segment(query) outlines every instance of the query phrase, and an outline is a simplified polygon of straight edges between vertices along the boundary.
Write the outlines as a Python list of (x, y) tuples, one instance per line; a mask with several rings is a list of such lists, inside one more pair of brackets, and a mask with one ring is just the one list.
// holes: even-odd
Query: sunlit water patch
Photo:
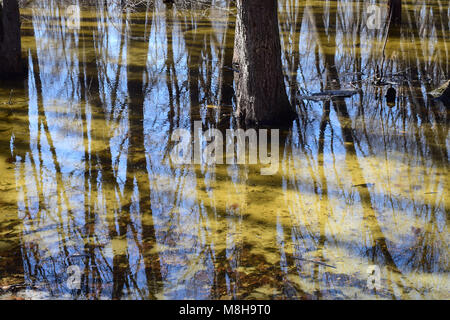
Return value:
[[(367, 30), (356, 17), (364, 12), (358, 2), (343, 6), (332, 4), (325, 11), (320, 2), (292, 5), (280, 4), (280, 29), (282, 34), (283, 62), (288, 92), (300, 115), (291, 128), (280, 131), (279, 170), (273, 175), (261, 175), (261, 165), (175, 165), (171, 160), (172, 134), (178, 127), (192, 131), (195, 121), (201, 120), (204, 128), (233, 128), (232, 53), (234, 9), (202, 8), (194, 10), (158, 3), (145, 10), (122, 12), (117, 7), (89, 6), (82, 9), (80, 30), (69, 29), (59, 10), (45, 11), (57, 3), (41, 0), (40, 7), (23, 9), (23, 46), (28, 65), (28, 76), (23, 85), (2, 84), (0, 88), (0, 296), (40, 299), (72, 298), (92, 299), (449, 299), (448, 225), (449, 191), (448, 168), (448, 107), (426, 95), (448, 77), (448, 36), (438, 23), (414, 32), (427, 23), (419, 19), (406, 20), (400, 29), (390, 31), (384, 54), (385, 32)], [(314, 101), (301, 98), (327, 89), (351, 89), (359, 92), (351, 97)], [(418, 7), (406, 6), (406, 15), (417, 16), (423, 10), (446, 16), (435, 2)], [(69, 266), (76, 266), (80, 272), (80, 289), (70, 287)], [(396, 89), (394, 105), (385, 99), (389, 86)], [(372, 290), (367, 279), (379, 275), (379, 288)], [(384, 67), (383, 84), (379, 79), (379, 69)], [(323, 14), (331, 20), (325, 25)]]

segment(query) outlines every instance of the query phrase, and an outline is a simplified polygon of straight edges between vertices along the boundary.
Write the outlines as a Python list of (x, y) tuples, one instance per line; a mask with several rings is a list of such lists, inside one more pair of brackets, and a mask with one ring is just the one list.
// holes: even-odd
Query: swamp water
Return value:
[[(323, 2), (280, 2), (280, 24), (284, 70), (289, 96), (300, 114), (291, 129), (280, 131), (280, 165), (276, 175), (262, 176), (258, 165), (173, 165), (170, 160), (171, 134), (177, 128), (192, 129), (194, 121), (202, 120), (204, 127), (233, 128), (232, 55), (234, 11), (219, 7), (189, 9), (157, 3), (147, 9), (118, 14), (119, 8), (111, 4), (82, 7), (80, 28), (69, 28), (61, 6), (50, 0), (22, 9), (23, 50), (28, 66), (28, 76), (22, 86), (0, 85), (0, 287), (5, 288), (0, 297), (106, 299), (449, 299), (448, 211), (450, 206), (448, 164), (449, 133), (448, 107), (426, 95), (449, 77), (449, 39), (447, 10), (437, 1), (405, 6), (402, 28), (390, 28), (384, 54), (386, 30), (368, 30), (364, 23), (362, 2), (337, 1), (325, 7)], [(314, 101), (297, 99), (302, 95), (343, 87), (360, 91), (351, 97)], [(69, 287), (69, 266), (77, 266), (81, 276), (80, 291)], [(380, 275), (379, 290), (368, 289), (367, 278)], [(384, 99), (390, 85), (397, 91), (393, 106)], [(377, 83), (377, 66), (383, 70), (383, 83)], [(427, 15), (431, 18), (422, 24), (417, 17)]]

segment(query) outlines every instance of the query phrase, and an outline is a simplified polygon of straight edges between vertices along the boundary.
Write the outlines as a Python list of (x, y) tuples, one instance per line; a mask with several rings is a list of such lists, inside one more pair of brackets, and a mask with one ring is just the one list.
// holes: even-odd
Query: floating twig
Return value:
[(295, 259), (308, 262), (329, 267), (336, 269), (336, 267), (322, 262), (312, 260), (301, 258), (295, 257)]

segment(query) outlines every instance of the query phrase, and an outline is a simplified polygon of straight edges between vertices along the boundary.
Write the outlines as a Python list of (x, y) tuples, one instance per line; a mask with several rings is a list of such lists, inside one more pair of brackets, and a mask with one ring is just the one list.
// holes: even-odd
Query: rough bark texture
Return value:
[(20, 17), (19, 8), (17, 0), (3, 0), (3, 8), (0, 3), (0, 78), (9, 78), (23, 75), (23, 68), (21, 56), (20, 22)]
[(237, 15), (234, 57), (235, 66), (240, 71), (235, 75), (237, 107), (237, 114), (241, 122), (248, 126), (268, 126), (290, 124), (296, 115), (289, 102), (287, 95), (283, 77), (281, 59), (281, 50), (276, 0), (237, 0)]

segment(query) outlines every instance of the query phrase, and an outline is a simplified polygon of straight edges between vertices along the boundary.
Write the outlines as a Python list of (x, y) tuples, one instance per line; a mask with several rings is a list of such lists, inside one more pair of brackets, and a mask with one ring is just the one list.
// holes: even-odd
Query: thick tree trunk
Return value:
[[(235, 35), (235, 26), (231, 24), (231, 13), (228, 13), (228, 19), (227, 28), (225, 32), (225, 37), (223, 43), (224, 48), (223, 51), (223, 55), (221, 63), (221, 68), (219, 78), (219, 91), (218, 98), (220, 105), (232, 105), (232, 102), (234, 94), (233, 82), (234, 80), (234, 73), (232, 69), (234, 49)], [(231, 9), (231, 3), (230, 1), (228, 9)]]
[(250, 126), (269, 126), (290, 124), (296, 115), (288, 100), (282, 72), (281, 55), (281, 49), (276, 0), (237, 0), (237, 17), (234, 56), (234, 62), (239, 71), (235, 76), (237, 105), (237, 114), (243, 124)]
[(20, 20), (19, 6), (17, 0), (3, 0), (3, 8), (0, 3), (0, 78), (9, 78), (23, 75), (23, 68), (21, 56)]
[(402, 6), (401, 0), (389, 0), (389, 10), (391, 21), (392, 22), (395, 24), (399, 23), (401, 22), (401, 18)]

